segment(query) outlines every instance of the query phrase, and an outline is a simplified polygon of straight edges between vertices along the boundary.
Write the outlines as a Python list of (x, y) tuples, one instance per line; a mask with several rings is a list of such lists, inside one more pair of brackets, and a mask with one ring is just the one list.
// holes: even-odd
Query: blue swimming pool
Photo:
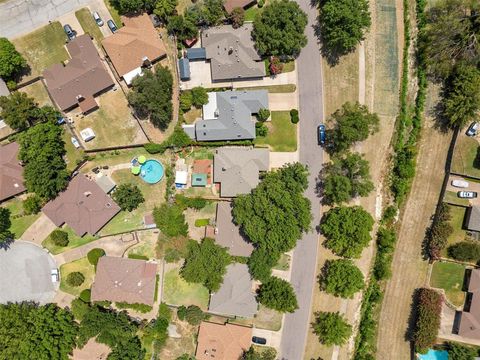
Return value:
[(444, 350), (436, 350), (428, 349), (430, 350), (426, 353), (428, 354), (419, 355), (419, 359), (422, 360), (448, 360), (448, 352)]
[(159, 182), (163, 178), (164, 170), (163, 166), (160, 162), (156, 160), (150, 159), (145, 162), (145, 163), (141, 165), (140, 172), (140, 177), (146, 182), (150, 184), (154, 184)]

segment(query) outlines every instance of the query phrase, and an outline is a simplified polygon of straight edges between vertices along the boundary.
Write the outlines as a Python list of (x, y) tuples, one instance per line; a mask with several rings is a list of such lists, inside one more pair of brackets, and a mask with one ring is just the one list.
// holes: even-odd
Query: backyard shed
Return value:
[(207, 186), (207, 174), (193, 173), (192, 176), (192, 186), (199, 187), (203, 187)]
[(188, 176), (188, 172), (186, 171), (181, 170), (177, 170), (175, 176), (175, 183), (176, 185), (180, 185), (181, 187), (187, 184)]
[(181, 58), (178, 63), (179, 65), (179, 69), (180, 77), (182, 81), (190, 80), (190, 67), (189, 60), (186, 58)]
[(91, 128), (87, 128), (81, 131), (80, 132), (81, 138), (82, 136), (83, 141), (87, 142), (95, 138), (95, 134)]

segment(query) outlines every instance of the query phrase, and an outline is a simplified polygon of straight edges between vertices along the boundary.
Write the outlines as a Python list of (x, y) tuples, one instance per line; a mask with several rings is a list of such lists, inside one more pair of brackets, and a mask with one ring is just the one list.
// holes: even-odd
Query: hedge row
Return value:
[(153, 309), (152, 306), (147, 305), (145, 304), (137, 303), (131, 304), (124, 302), (115, 302), (115, 306), (119, 309), (130, 309), (143, 313), (145, 313), (149, 312)]
[(415, 348), (418, 353), (426, 353), (430, 347), (434, 346), (438, 334), (438, 330), (440, 326), (442, 303), (443, 300), (442, 295), (434, 290), (425, 288), (418, 289), (418, 301), (416, 305), (417, 315), (413, 340), (415, 344)]
[(453, 233), (453, 228), (449, 222), (451, 218), (450, 209), (449, 204), (441, 203), (434, 221), (431, 226), (428, 235), (428, 250), (429, 256), (433, 259), (437, 259), (441, 257), (441, 252), (447, 244), (448, 237)]

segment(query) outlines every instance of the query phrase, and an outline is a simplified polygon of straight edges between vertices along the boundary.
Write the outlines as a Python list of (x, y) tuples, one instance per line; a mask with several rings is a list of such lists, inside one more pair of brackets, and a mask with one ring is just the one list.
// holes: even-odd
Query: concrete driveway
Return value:
[[(477, 193), (479, 197), (472, 199), (468, 199), (469, 202), (471, 206), (472, 205), (480, 206), (480, 183), (472, 181), (469, 179), (464, 178), (460, 176), (452, 175), (450, 175), (446, 189), (446, 191), (448, 191), (456, 193), (460, 191), (470, 191), (477, 192)], [(461, 188), (455, 187), (450, 183), (454, 180), (458, 180), (467, 181), (469, 184), (468, 188)]]
[(38, 245), (41, 245), (42, 241), (47, 238), (50, 233), (58, 227), (54, 224), (43, 212), (40, 217), (27, 229), (21, 237), (22, 240), (32, 242)]
[(51, 270), (58, 268), (52, 256), (46, 251), (37, 245), (21, 241), (16, 241), (6, 250), (0, 250), (0, 271), (2, 275), (0, 278), (0, 303), (28, 301), (35, 301), (41, 304), (45, 304), (52, 301), (58, 288), (58, 281), (54, 284), (51, 279)]

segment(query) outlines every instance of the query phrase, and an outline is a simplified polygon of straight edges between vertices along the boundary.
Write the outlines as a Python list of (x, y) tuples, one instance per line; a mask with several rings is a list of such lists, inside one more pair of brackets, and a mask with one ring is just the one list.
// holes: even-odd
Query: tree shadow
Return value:
[(10, 238), (5, 240), (0, 243), (0, 249), (4, 250), (5, 251), (9, 250), (11, 246), (14, 242), (14, 238)]

